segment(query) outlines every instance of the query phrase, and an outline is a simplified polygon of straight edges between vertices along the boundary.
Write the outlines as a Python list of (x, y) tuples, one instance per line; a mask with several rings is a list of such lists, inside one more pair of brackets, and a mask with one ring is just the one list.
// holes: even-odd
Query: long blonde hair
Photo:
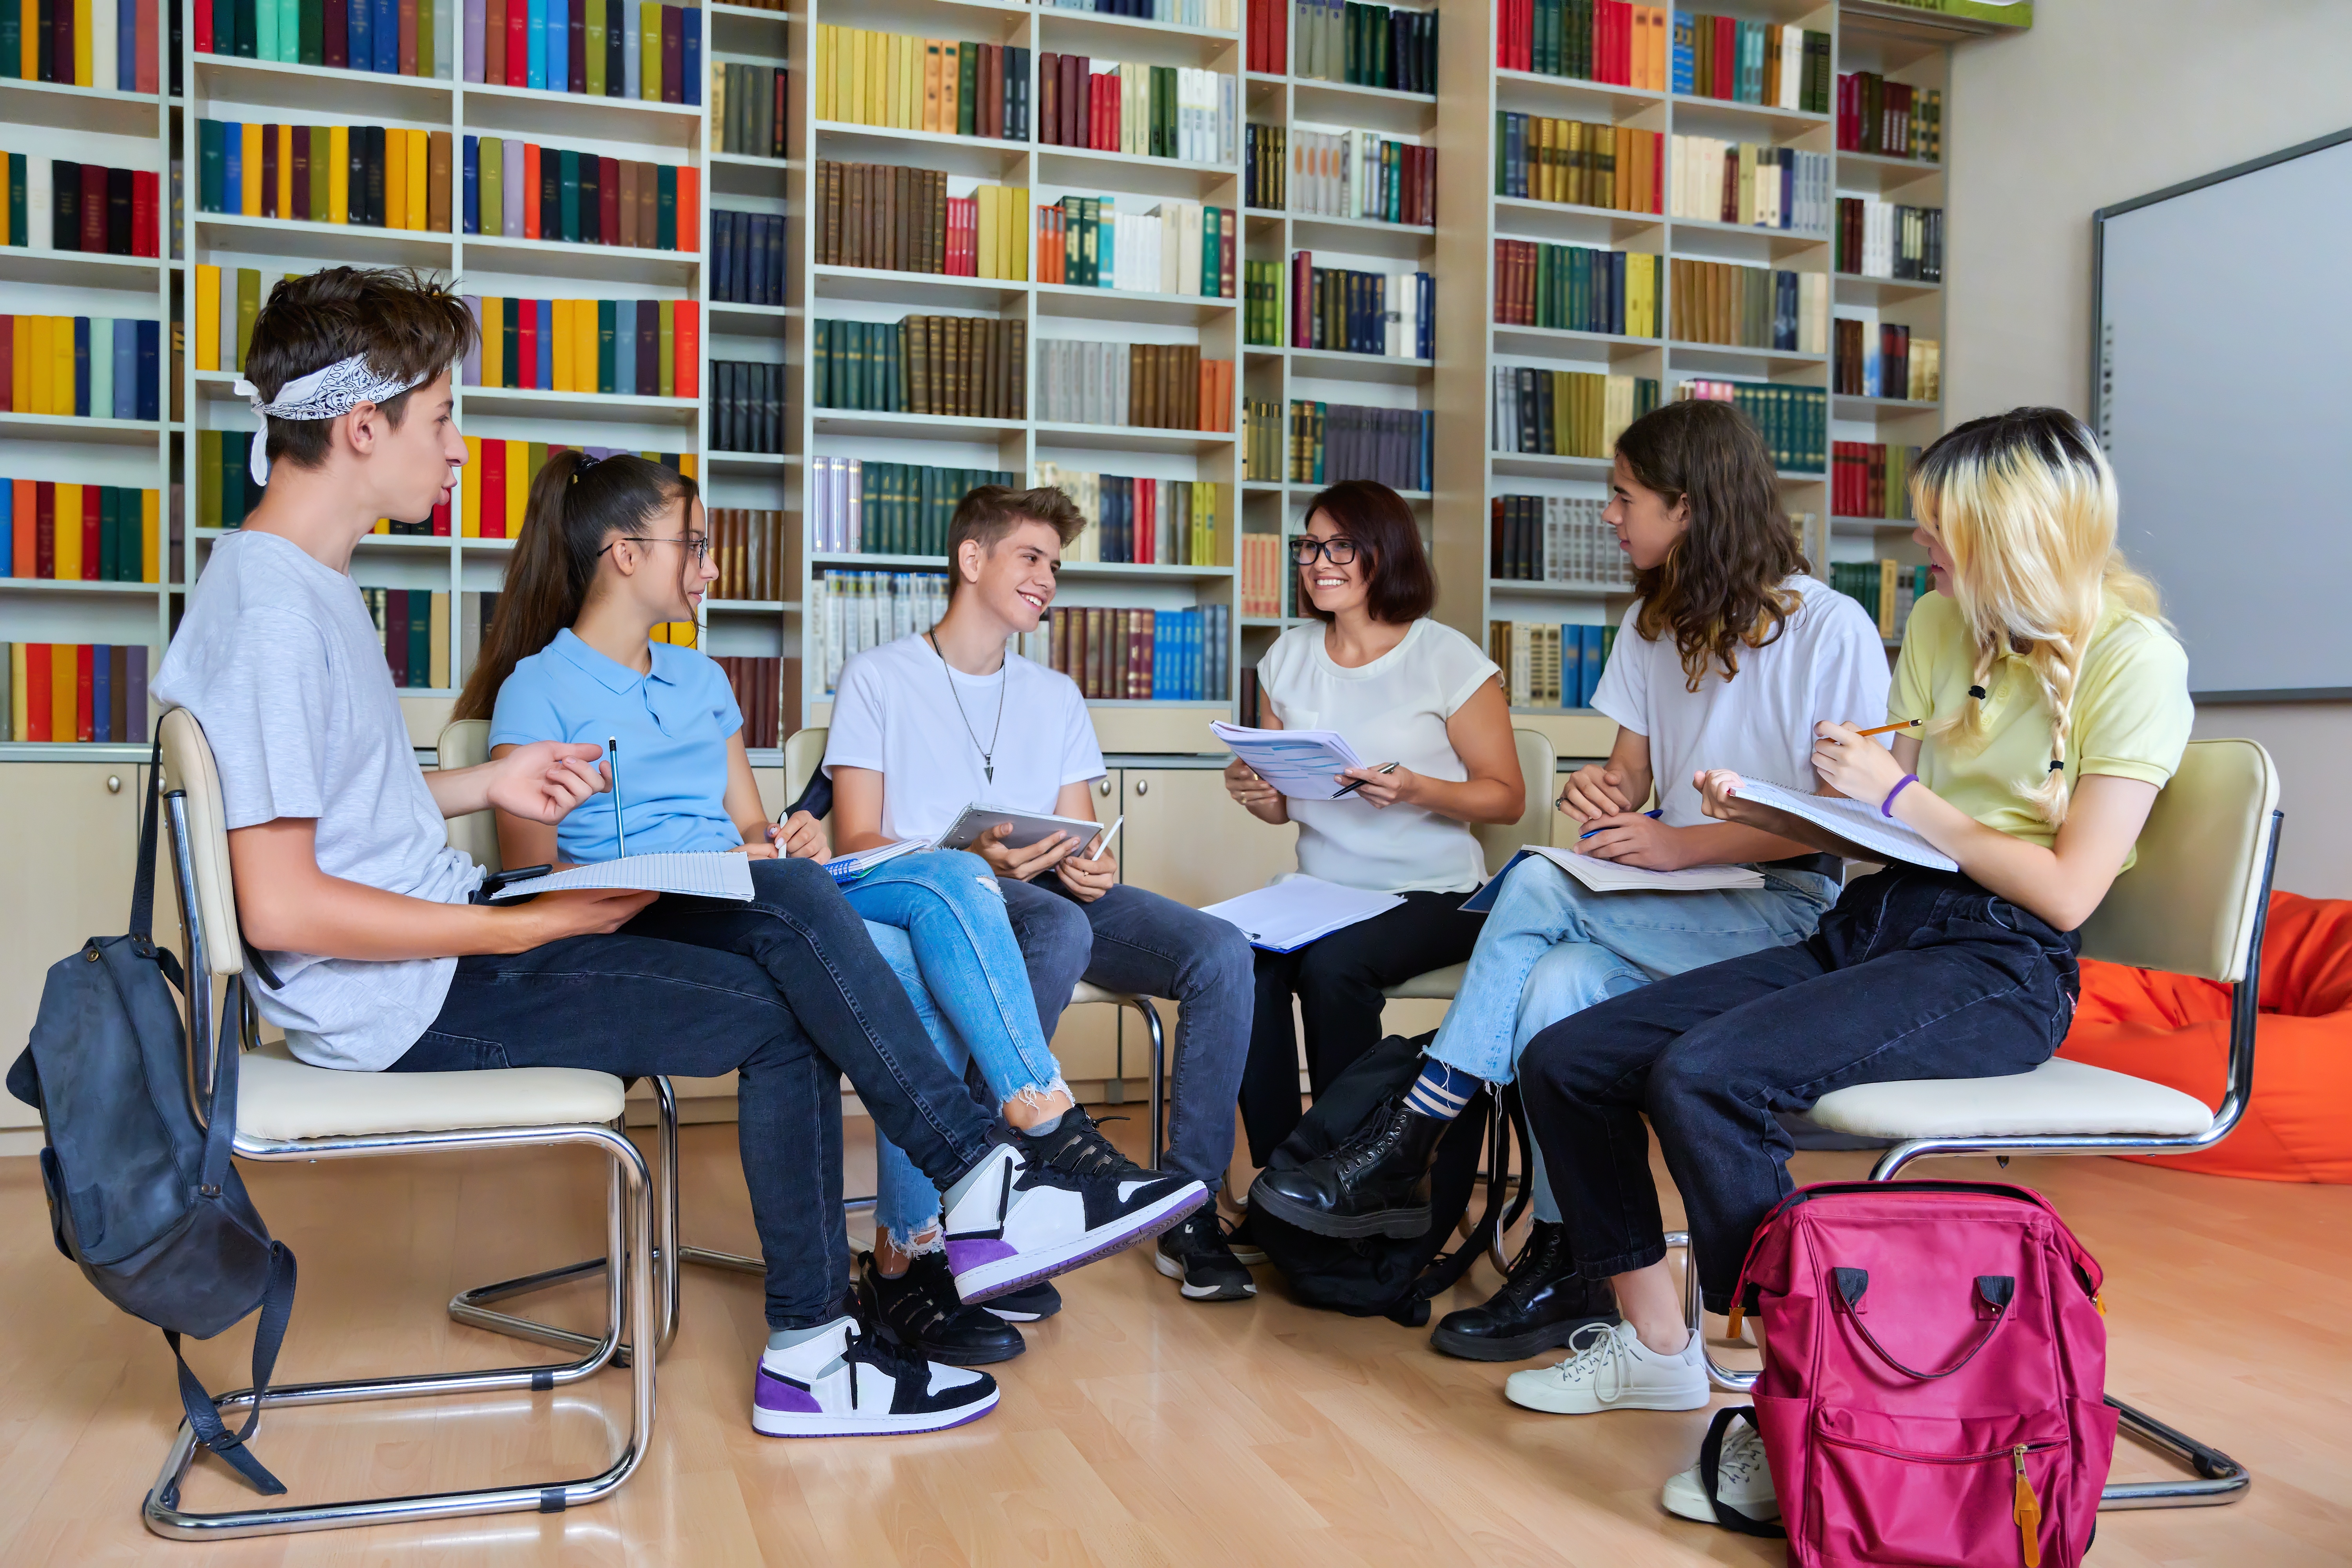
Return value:
[(1954, 565), (1948, 588), (1969, 630), (1975, 651), (1969, 693), (1959, 712), (1935, 721), (1927, 733), (1948, 743), (1971, 748), (1984, 743), (1984, 710), (1996, 665), (2006, 653), (2019, 657), (2038, 681), (2053, 714), (2049, 769), (2028, 791), (2039, 816), (2054, 826), (2065, 821), (2070, 798), (2063, 769), (2071, 724), (2071, 704), (2106, 598), (2160, 621), (2160, 600), (2154, 584), (2130, 568), (2116, 543), (2119, 501), (2113, 473), (2087, 427), (2070, 413), (2052, 407), (2021, 407), (1960, 425), (1926, 449), (1909, 478), (1915, 515), (1944, 545)]

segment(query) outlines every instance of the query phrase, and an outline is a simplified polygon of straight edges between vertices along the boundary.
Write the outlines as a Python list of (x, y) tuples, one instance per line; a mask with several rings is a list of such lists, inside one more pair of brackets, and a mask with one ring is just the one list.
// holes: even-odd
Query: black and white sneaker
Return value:
[(1224, 1239), (1235, 1260), (1247, 1268), (1267, 1262), (1267, 1255), (1251, 1229), (1251, 1211), (1244, 1207), (1239, 1218), (1223, 1226)]
[(999, 1403), (999, 1386), (989, 1374), (929, 1363), (863, 1330), (855, 1318), (845, 1316), (826, 1326), (825, 1331), (786, 1350), (766, 1350), (757, 1368), (752, 1423), (764, 1435), (795, 1437), (924, 1433), (959, 1426), (985, 1415)]
[(1063, 1300), (1056, 1288), (1050, 1282), (1041, 1282), (992, 1298), (982, 1308), (1009, 1323), (1020, 1323), (1038, 1321), (1056, 1314), (1062, 1310)]
[(1160, 1274), (1180, 1281), (1181, 1293), (1188, 1300), (1202, 1301), (1245, 1300), (1256, 1294), (1254, 1279), (1228, 1246), (1220, 1218), (1213, 1206), (1203, 1206), (1160, 1236), (1153, 1260)]
[(1099, 1131), (1082, 1109), (1065, 1110), (1055, 1131), (1042, 1136), (1015, 1131), (1010, 1142), (995, 1147), (963, 1184), (962, 1197), (948, 1205), (945, 1220), (946, 1252), (961, 1300), (979, 1305), (1156, 1236), (1209, 1202), (1209, 1191), (1197, 1181), (1161, 1175), (1129, 1162)]
[(984, 1309), (965, 1304), (959, 1298), (943, 1252), (936, 1249), (912, 1256), (904, 1272), (896, 1278), (882, 1275), (871, 1252), (858, 1254), (859, 1290), (866, 1317), (887, 1339), (914, 1354), (944, 1364), (965, 1367), (1007, 1361), (1023, 1353), (1026, 1347), (1019, 1330)]

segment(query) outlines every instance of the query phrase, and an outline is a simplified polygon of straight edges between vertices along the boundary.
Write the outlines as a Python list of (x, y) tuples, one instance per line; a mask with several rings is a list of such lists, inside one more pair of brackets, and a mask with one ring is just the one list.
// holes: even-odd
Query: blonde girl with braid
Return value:
[[(1811, 759), (1818, 789), (1866, 803), (1915, 829), (1958, 869), (1897, 864), (1851, 880), (1809, 939), (1673, 975), (1602, 1002), (1534, 1037), (1519, 1064), (1523, 1098), (1582, 1271), (1611, 1283), (1623, 1323), (1588, 1331), (1569, 1362), (1513, 1375), (1506, 1391), (1517, 1403), (1563, 1413), (1704, 1407), (1710, 1395), (1699, 1348), (1685, 1329), (1648, 1162), (1645, 1114), (1685, 1202), (1701, 1292), (1708, 1310), (1725, 1313), (1755, 1226), (1790, 1187), (1780, 1111), (1803, 1111), (1827, 1092), (1864, 1082), (2014, 1075), (2046, 1061), (2064, 1037), (2078, 992), (2077, 931), (2125, 868), (2152, 804), (2179, 764), (2192, 722), (2185, 653), (2160, 617), (2156, 593), (2117, 553), (2116, 480), (2087, 428), (2063, 410), (2022, 408), (1959, 426), (1928, 448), (1913, 472), (1911, 498), (1936, 586), (1914, 609), (1895, 675), (1887, 719), (1914, 724), (1887, 748), (1858, 734), (1877, 714), (1815, 725)], [(1805, 822), (1745, 799), (1735, 773), (1711, 768), (1696, 775), (1706, 814), (1858, 859), (1862, 852)], [(1779, 1511), (1753, 1427), (1734, 1424), (1721, 1462), (1727, 1501), (1759, 1519)], [(1668, 1510), (1712, 1521), (1694, 1468), (1666, 1485)]]

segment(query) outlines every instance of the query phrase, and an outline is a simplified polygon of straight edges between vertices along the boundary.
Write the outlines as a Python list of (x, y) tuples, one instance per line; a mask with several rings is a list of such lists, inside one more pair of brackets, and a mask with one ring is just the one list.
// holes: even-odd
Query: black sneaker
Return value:
[(1262, 1265), (1267, 1261), (1267, 1255), (1251, 1229), (1251, 1212), (1244, 1207), (1239, 1220), (1223, 1225), (1223, 1236), (1229, 1249), (1237, 1262), (1247, 1268)]
[(1049, 1281), (1042, 1281), (1030, 1287), (992, 1299), (982, 1308), (1009, 1323), (1034, 1321), (1055, 1315), (1062, 1310), (1063, 1300), (1056, 1288)]
[(1590, 1324), (1614, 1325), (1621, 1320), (1608, 1282), (1581, 1277), (1570, 1252), (1564, 1225), (1538, 1221), (1502, 1288), (1486, 1303), (1448, 1313), (1431, 1333), (1432, 1347), (1454, 1357), (1496, 1363), (1528, 1358), (1551, 1348), (1567, 1346), (1577, 1331)]
[(931, 1251), (913, 1256), (905, 1273), (896, 1279), (881, 1275), (871, 1252), (858, 1254), (859, 1287), (866, 1315), (885, 1338), (925, 1360), (953, 1366), (974, 1366), (1009, 1360), (1023, 1353), (1026, 1344), (1018, 1329), (980, 1307), (967, 1306), (959, 1298), (943, 1251)]
[(1160, 1234), (1156, 1246), (1154, 1265), (1162, 1275), (1181, 1281), (1181, 1293), (1188, 1300), (1202, 1301), (1243, 1300), (1255, 1295), (1255, 1281), (1227, 1245), (1220, 1221), (1213, 1206), (1205, 1206), (1188, 1215), (1182, 1223)]
[(1388, 1237), (1407, 1239), (1427, 1234), (1431, 1222), (1430, 1171), (1438, 1142), (1452, 1123), (1410, 1110), (1400, 1097), (1379, 1107), (1353, 1137), (1299, 1166), (1262, 1171), (1250, 1190), (1251, 1205), (1312, 1234), (1336, 1237)]

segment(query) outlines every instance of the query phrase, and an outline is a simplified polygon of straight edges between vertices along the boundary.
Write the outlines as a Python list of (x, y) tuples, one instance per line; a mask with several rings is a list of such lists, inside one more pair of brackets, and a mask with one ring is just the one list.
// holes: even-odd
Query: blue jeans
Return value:
[[(1838, 891), (1831, 879), (1810, 871), (1767, 869), (1762, 889), (1595, 892), (1539, 857), (1530, 857), (1510, 870), (1478, 936), (1463, 982), (1427, 1056), (1499, 1085), (1514, 1079), (1519, 1056), (1538, 1031), (1597, 1003), (1661, 978), (1762, 949), (1786, 945), (1808, 938)], [(1536, 1217), (1555, 1223), (1561, 1219), (1538, 1151), (1534, 1151), (1530, 1173)]]
[(1013, 931), (1026, 963), (1042, 1026), (1049, 1038), (1081, 978), (1113, 992), (1175, 1000), (1181, 1008), (1171, 1052), (1165, 1171), (1218, 1188), (1232, 1158), (1236, 1100), (1249, 1041), (1253, 1002), (1253, 951), (1235, 926), (1155, 893), (1121, 882), (1090, 903), (1076, 900), (1050, 870), (1031, 882), (1002, 881)]
[[(863, 920), (878, 952), (893, 971), (945, 1065), (959, 1074), (975, 1063), (997, 1107), (1024, 1092), (1044, 1095), (1067, 1088), (1044, 1035), (996, 876), (981, 858), (957, 850), (916, 853), (887, 862), (843, 889), (848, 902)], [(901, 1243), (930, 1226), (940, 1215), (940, 1189), (877, 1126), (877, 1223)]]
[(1538, 1034), (1527, 1048), (1521, 1086), (1532, 1128), (1550, 1161), (1580, 1272), (1596, 1279), (1648, 1267), (1665, 1256), (1658, 1194), (1648, 1160), (1645, 1113), (1685, 1204), (1702, 1296), (1709, 1310), (1726, 1312), (1756, 1226), (1791, 1186), (1784, 1165), (1793, 1146), (1778, 1113), (1806, 1110), (1829, 1091), (1867, 1082), (2005, 1076), (2030, 1071), (2052, 1056), (2074, 1016), (2080, 942), (1959, 875), (1902, 866), (1856, 879), (1806, 940), (1696, 969), (1609, 999)]

